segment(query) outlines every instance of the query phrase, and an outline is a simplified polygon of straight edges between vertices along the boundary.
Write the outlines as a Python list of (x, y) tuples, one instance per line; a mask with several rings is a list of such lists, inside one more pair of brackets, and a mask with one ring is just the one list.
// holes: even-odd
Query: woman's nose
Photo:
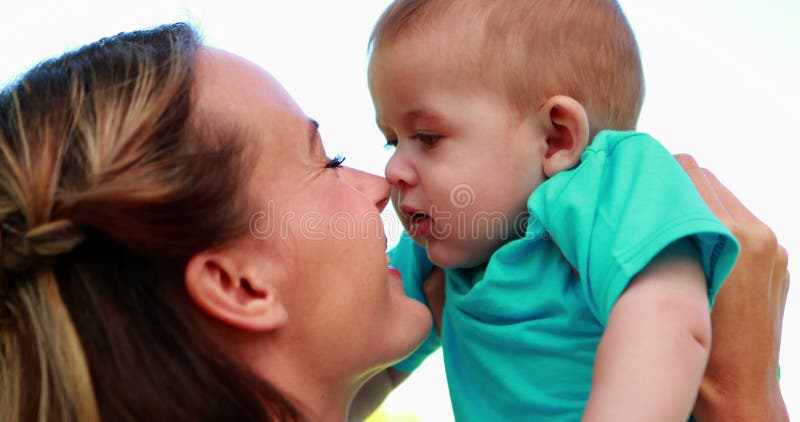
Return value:
[(371, 201), (379, 211), (382, 211), (389, 202), (390, 186), (385, 178), (365, 172), (347, 167), (340, 168), (340, 177), (344, 177), (347, 182)]

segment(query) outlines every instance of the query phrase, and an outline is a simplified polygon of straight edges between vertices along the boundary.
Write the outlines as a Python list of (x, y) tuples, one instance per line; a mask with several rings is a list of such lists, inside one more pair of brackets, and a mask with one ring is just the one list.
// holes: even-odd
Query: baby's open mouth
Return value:
[(427, 236), (430, 231), (430, 218), (427, 214), (420, 212), (416, 212), (409, 216), (409, 233), (413, 236)]

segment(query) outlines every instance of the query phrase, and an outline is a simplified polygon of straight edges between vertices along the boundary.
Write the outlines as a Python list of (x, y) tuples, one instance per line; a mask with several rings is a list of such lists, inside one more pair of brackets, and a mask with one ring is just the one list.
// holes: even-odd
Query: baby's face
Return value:
[(528, 196), (544, 179), (542, 159), (546, 149), (545, 136), (535, 116), (517, 117), (510, 109), (505, 98), (484, 88), (458, 80), (458, 68), (437, 54), (443, 46), (418, 36), (410, 39), (400, 39), (375, 51), (370, 61), (369, 82), (378, 125), (394, 151), (386, 167), (386, 176), (392, 186), (392, 200), (404, 227), (418, 243), (425, 247), (432, 262), (445, 268), (468, 268), (484, 263), (499, 246), (525, 233), (521, 225), (527, 217), (526, 204)]

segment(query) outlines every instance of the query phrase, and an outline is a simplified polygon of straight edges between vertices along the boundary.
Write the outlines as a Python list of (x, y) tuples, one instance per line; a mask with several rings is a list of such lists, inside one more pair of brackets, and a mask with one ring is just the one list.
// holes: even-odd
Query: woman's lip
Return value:
[(398, 277), (402, 277), (402, 276), (399, 270), (391, 266), (386, 267), (388, 268), (389, 273), (394, 275)]

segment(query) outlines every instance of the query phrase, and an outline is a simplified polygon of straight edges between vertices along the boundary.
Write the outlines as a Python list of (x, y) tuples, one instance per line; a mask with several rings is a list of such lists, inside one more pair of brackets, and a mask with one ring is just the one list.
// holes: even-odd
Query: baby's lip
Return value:
[(400, 204), (399, 208), (402, 212), (407, 214), (412, 215), (418, 212), (419, 211), (415, 208), (405, 204)]
[(402, 213), (408, 224), (412, 225), (412, 226), (421, 221), (429, 218), (428, 214), (416, 208), (407, 205), (401, 204), (399, 208)]
[(418, 209), (407, 204), (401, 204), (398, 208), (400, 209), (404, 222), (409, 233), (413, 236), (426, 236), (429, 234), (431, 226), (430, 216), (426, 213)]
[(421, 218), (427, 216), (426, 213), (416, 208), (403, 204), (401, 204), (399, 208), (401, 212), (402, 212), (412, 219), (416, 219)]

